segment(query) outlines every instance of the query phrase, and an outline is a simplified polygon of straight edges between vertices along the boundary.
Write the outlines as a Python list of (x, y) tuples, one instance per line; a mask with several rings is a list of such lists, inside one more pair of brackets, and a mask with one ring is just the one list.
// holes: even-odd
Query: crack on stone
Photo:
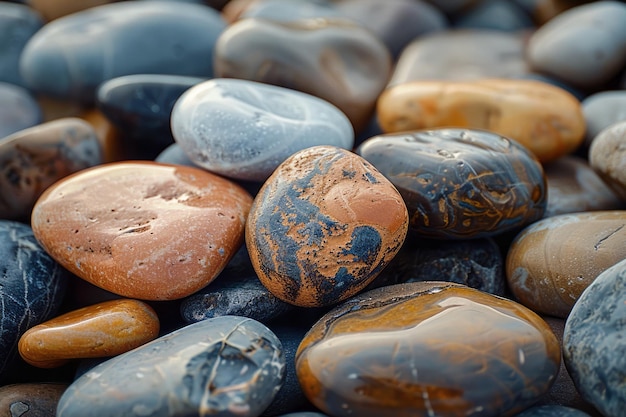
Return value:
[(598, 250), (601, 244), (624, 228), (625, 225), (622, 225), (616, 229), (612, 232), (610, 233), (606, 236), (600, 239), (594, 246), (594, 250)]

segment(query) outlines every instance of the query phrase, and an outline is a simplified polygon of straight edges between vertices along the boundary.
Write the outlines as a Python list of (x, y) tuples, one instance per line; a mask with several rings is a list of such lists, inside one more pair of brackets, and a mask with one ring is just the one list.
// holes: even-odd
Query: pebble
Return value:
[(35, 98), (31, 95), (29, 91), (21, 87), (10, 83), (0, 82), (0, 140), (16, 132), (39, 124), (42, 120), (42, 111)]
[(263, 182), (286, 159), (299, 150), (318, 145), (332, 145), (351, 150), (354, 142), (354, 133), (349, 120), (341, 111), (331, 104), (314, 96), (285, 88), (246, 80), (228, 79), (214, 79), (195, 86), (185, 92), (175, 104), (171, 118), (172, 131), (176, 141), (194, 163), (210, 171), (235, 179)]
[(616, 123), (626, 121), (626, 91), (616, 90), (598, 92), (588, 96), (581, 102), (587, 128), (584, 145), (589, 148), (597, 135), (606, 128)]
[(539, 28), (530, 36), (527, 49), (529, 62), (535, 70), (553, 75), (571, 84), (585, 88), (597, 88), (616, 76), (626, 66), (626, 5), (618, 1), (600, 1), (581, 5), (563, 12)]
[(296, 412), (294, 413), (284, 414), (279, 417), (329, 417), (325, 414), (323, 414), (315, 412)]
[(119, 76), (142, 73), (151, 73), (205, 77), (213, 77), (213, 53), (216, 40), (225, 27), (219, 13), (210, 7), (187, 3), (147, 2), (133, 1), (109, 4), (79, 12), (57, 19), (47, 24), (33, 36), (25, 46), (20, 63), (20, 72), (27, 86), (38, 93), (62, 99), (90, 103), (94, 103), (97, 87), (103, 82)]
[(0, 387), (0, 415), (8, 417), (49, 417), (55, 415), (58, 402), (67, 385), (59, 383), (21, 383), (17, 384), (12, 384)]
[(176, 101), (187, 89), (205, 80), (204, 78), (176, 75), (150, 74), (136, 74), (114, 78), (101, 84), (97, 91), (96, 100), (97, 106), (102, 112), (124, 135), (126, 140), (134, 142), (136, 147), (148, 149), (155, 155), (174, 142), (170, 127), (170, 119), (172, 110)]
[(104, 417), (210, 415), (249, 417), (259, 416), (272, 400), (282, 384), (285, 363), (280, 340), (265, 326), (251, 319), (234, 316), (224, 316), (189, 325), (124, 354), (115, 357), (95, 367), (72, 383), (61, 398), (57, 410), (57, 417)]
[(626, 204), (618, 196), (600, 177), (591, 167), (586, 160), (578, 156), (568, 155), (544, 165), (544, 169), (547, 182), (547, 205), (544, 217), (549, 217), (562, 214), (587, 211), (610, 210), (626, 208)]
[(187, 155), (183, 150), (181, 146), (176, 143), (173, 143), (167, 147), (155, 158), (155, 162), (167, 163), (171, 164), (182, 165), (192, 167), (198, 167)]
[(81, 1), (69, 0), (20, 0), (41, 14), (45, 19), (49, 21), (65, 16), (85, 10), (110, 3), (116, 0), (85, 0)]
[(564, 318), (568, 316), (574, 304), (581, 294), (596, 278), (602, 272), (626, 257), (626, 248), (623, 244), (626, 238), (626, 211), (615, 210), (566, 214), (546, 218), (532, 224), (519, 233), (508, 249), (506, 261), (506, 273), (509, 287), (519, 302), (537, 312)]
[(77, 118), (62, 118), (19, 131), (4, 138), (0, 143), (0, 218), (20, 220), (28, 220), (35, 202), (47, 188), (57, 181), (73, 173), (102, 163), (102, 154), (98, 137), (89, 123)]
[(236, 78), (281, 86), (314, 95), (335, 105), (350, 119), (356, 132), (364, 128), (372, 116), (377, 98), (385, 86), (391, 73), (392, 59), (386, 47), (371, 31), (345, 20), (307, 19), (286, 23), (254, 18), (234, 22), (220, 35), (215, 47), (215, 77)]
[(589, 417), (589, 414), (577, 409), (555, 405), (548, 405), (546, 406), (535, 406), (528, 409), (515, 416), (517, 417)]
[(43, 368), (52, 368), (62, 365), (69, 359), (75, 359), (112, 356), (121, 354), (144, 344), (156, 338), (159, 332), (159, 320), (154, 310), (147, 304), (138, 300), (121, 299), (100, 303), (69, 312), (30, 328), (19, 340), (18, 349), (22, 358), (31, 365)]
[(409, 212), (411, 230), (421, 236), (440, 239), (474, 238), (491, 236), (529, 224), (543, 216), (546, 203), (545, 177), (541, 165), (533, 155), (517, 143), (494, 133), (475, 130), (449, 128), (382, 135), (370, 138), (358, 147), (357, 153), (370, 162), (397, 187), (405, 202)]
[(626, 161), (625, 157), (626, 153), (626, 120), (625, 120), (609, 126), (598, 134), (592, 143), (589, 152), (589, 162), (591, 166), (613, 190), (622, 200), (626, 200)]
[(36, 237), (51, 255), (66, 268), (78, 276), (104, 289), (126, 297), (147, 300), (170, 300), (185, 297), (201, 289), (214, 279), (225, 266), (243, 242), (244, 225), (252, 200), (247, 192), (232, 182), (200, 169), (149, 162), (129, 161), (103, 165), (82, 171), (57, 183), (46, 190), (33, 208), (32, 223)]
[(583, 143), (585, 132), (584, 115), (579, 101), (563, 89), (541, 82), (531, 80), (483, 79), (471, 81), (418, 81), (390, 87), (381, 94), (377, 104), (377, 114), (380, 125), (384, 132), (400, 132), (410, 130), (446, 127), (458, 127), (487, 130), (517, 141), (536, 155), (541, 162), (547, 162), (574, 151)]
[(22, 223), (0, 219), (0, 290), (0, 303), (2, 310), (0, 317), (0, 328), (2, 332), (0, 339), (0, 382), (15, 364), (18, 340), (28, 329), (53, 317), (58, 311), (64, 295), (68, 275), (42, 248), (37, 242), (30, 227)]
[(303, 19), (314, 19), (318, 18), (323, 19), (342, 19), (346, 17), (330, 2), (325, 0), (307, 1), (279, 0), (265, 0), (261, 1), (253, 1), (242, 12), (237, 19), (258, 18), (281, 22), (291, 22)]
[(455, 28), (472, 28), (506, 31), (512, 32), (533, 29), (534, 23), (530, 16), (514, 1), (490, 0), (483, 0), (464, 13), (454, 20), (453, 24)]
[(474, 413), (489, 416), (511, 415), (526, 408), (548, 391), (558, 372), (561, 354), (557, 339), (543, 320), (531, 311), (515, 302), (478, 291), (458, 284), (428, 282), (390, 286), (367, 292), (352, 298), (325, 315), (308, 332), (298, 349), (296, 360), (297, 374), (305, 395), (321, 410), (333, 416), (361, 416), (470, 415)]
[(390, 182), (364, 159), (351, 152), (332, 146), (316, 146), (296, 153), (282, 163), (264, 184), (254, 201), (246, 226), (246, 241), (253, 266), (262, 283), (279, 299), (298, 306), (324, 306), (340, 302), (361, 290), (375, 278), (398, 252), (406, 236), (408, 224), (407, 209), (400, 195)]
[(582, 294), (574, 306), (565, 326), (563, 346), (564, 360), (575, 384), (583, 398), (591, 403), (606, 417), (616, 417), (623, 416), (626, 409), (626, 379), (623, 374), (626, 367), (626, 340), (624, 336), (626, 329), (626, 261), (621, 261), (598, 276)]

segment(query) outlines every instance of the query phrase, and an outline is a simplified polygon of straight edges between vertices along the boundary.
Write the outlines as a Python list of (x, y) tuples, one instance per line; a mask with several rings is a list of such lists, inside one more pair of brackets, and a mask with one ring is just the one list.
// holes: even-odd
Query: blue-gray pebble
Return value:
[(22, 223), (5, 220), (0, 220), (0, 363), (0, 380), (6, 377), (16, 356), (18, 340), (26, 330), (51, 318), (57, 313), (65, 291), (67, 276), (67, 272), (43, 250), (36, 240), (30, 227)]
[(563, 340), (563, 351), (565, 364), (582, 398), (592, 404), (606, 417), (623, 417), (626, 409), (626, 336), (626, 273), (626, 260), (623, 260), (602, 273), (590, 284), (577, 301), (566, 321)]
[(543, 406), (535, 406), (528, 409), (521, 413), (516, 415), (516, 417), (590, 417), (588, 414), (580, 410), (574, 408), (557, 405), (545, 405)]
[(162, 417), (221, 416), (256, 417), (269, 405), (282, 384), (285, 363), (281, 343), (271, 330), (255, 320), (234, 316), (223, 316), (192, 324), (177, 330), (131, 351), (111, 359), (95, 367), (72, 383), (60, 400), (57, 409), (57, 417), (137, 417), (141, 416)]
[(354, 132), (350, 121), (338, 108), (322, 99), (294, 90), (247, 80), (231, 79), (214, 79), (195, 86), (186, 91), (176, 103), (172, 112), (171, 124), (172, 132), (176, 141), (194, 163), (210, 171), (235, 179), (263, 182), (286, 159), (299, 150), (318, 145), (332, 145), (350, 150), (354, 143)]
[(0, 82), (0, 139), (19, 131), (36, 125), (42, 122), (43, 118), (41, 108), (35, 99), (28, 90), (17, 85), (9, 83)]
[(601, 131), (615, 123), (626, 121), (626, 90), (613, 90), (609, 91), (604, 91), (593, 94), (584, 99), (581, 103), (586, 124), (586, 129), (585, 146), (590, 147), (594, 139)]
[(216, 40), (226, 26), (218, 11), (207, 6), (189, 3), (147, 2), (130, 1), (104, 5), (79, 12), (57, 19), (47, 24), (30, 39), (23, 51), (20, 62), (20, 72), (27, 86), (36, 92), (46, 95), (90, 103), (94, 101), (97, 85), (107, 80), (124, 75), (147, 73), (196, 76), (209, 78), (213, 76), (213, 51)]
[(0, 4), (0, 81), (15, 84), (20, 86), (24, 86), (19, 71), (19, 60), (24, 47), (28, 41), (43, 25), (43, 21), (40, 15), (28, 6), (2, 1)]

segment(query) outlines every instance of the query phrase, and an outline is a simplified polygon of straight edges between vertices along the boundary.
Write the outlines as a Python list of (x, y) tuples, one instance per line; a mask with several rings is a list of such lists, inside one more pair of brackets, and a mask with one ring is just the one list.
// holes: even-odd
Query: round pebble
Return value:
[(401, 197), (391, 183), (364, 159), (353, 153), (336, 147), (316, 146), (296, 153), (281, 164), (263, 186), (255, 199), (246, 224), (246, 241), (253, 266), (262, 283), (275, 295), (284, 301), (300, 306), (322, 306), (337, 303), (363, 289), (379, 274), (399, 250), (406, 236), (408, 224), (407, 209)]
[(67, 389), (67, 385), (59, 383), (20, 383), (7, 385), (0, 387), (0, 415), (8, 417), (49, 417), (55, 415), (58, 402), (63, 392)]
[(46, 190), (33, 208), (32, 225), (37, 238), (51, 255), (66, 268), (78, 276), (106, 290), (126, 297), (150, 300), (169, 300), (185, 297), (201, 289), (215, 278), (242, 244), (245, 222), (252, 200), (247, 192), (232, 182), (200, 169), (149, 162), (129, 161), (103, 165), (82, 171), (64, 179)]
[(622, 200), (626, 200), (626, 145), (626, 120), (609, 126), (596, 136), (589, 150), (589, 162), (591, 166), (615, 192)]
[(223, 416), (256, 417), (269, 405), (282, 383), (285, 363), (280, 341), (268, 328), (251, 319), (234, 316), (225, 316), (199, 322), (182, 328), (129, 352), (115, 357), (95, 367), (75, 381), (62, 396), (57, 409), (57, 417), (131, 417), (150, 415), (166, 416), (217, 415)]
[(593, 404), (605, 417), (620, 417), (626, 408), (626, 379), (623, 374), (626, 367), (626, 339), (624, 335), (626, 331), (626, 261), (621, 261), (598, 276), (582, 294), (574, 306), (565, 326), (563, 346), (564, 360), (575, 384), (584, 399)]
[(545, 179), (541, 164), (524, 148), (517, 143), (494, 133), (475, 130), (449, 128), (382, 135), (367, 139), (356, 152), (370, 162), (395, 185), (401, 194), (409, 211), (410, 229), (421, 236), (442, 239), (474, 238), (490, 236), (523, 226), (541, 218), (544, 212), (546, 203)]
[(0, 82), (0, 139), (1, 139), (21, 130), (37, 125), (42, 121), (42, 112), (40, 107), (28, 90), (10, 83)]
[(305, 395), (321, 410), (333, 416), (423, 416), (480, 414), (487, 416), (513, 415), (527, 407), (546, 393), (557, 375), (561, 358), (560, 346), (547, 324), (537, 315), (519, 304), (460, 285), (436, 282), (391, 285), (352, 298), (323, 316), (304, 337), (296, 356), (296, 370)]
[(174, 107), (171, 119), (172, 131), (177, 142), (194, 163), (210, 171), (233, 178), (263, 182), (286, 159), (299, 150), (318, 145), (330, 145), (351, 149), (354, 142), (354, 133), (349, 120), (339, 109), (327, 102), (311, 95), (280, 87), (245, 80), (227, 79), (216, 79), (194, 86), (181, 96)]
[(593, 94), (589, 96), (582, 101), (582, 106), (587, 128), (585, 142), (586, 147), (590, 147), (594, 139), (601, 131), (615, 123), (622, 122), (626, 122), (626, 91), (617, 90), (611, 91), (604, 91)]

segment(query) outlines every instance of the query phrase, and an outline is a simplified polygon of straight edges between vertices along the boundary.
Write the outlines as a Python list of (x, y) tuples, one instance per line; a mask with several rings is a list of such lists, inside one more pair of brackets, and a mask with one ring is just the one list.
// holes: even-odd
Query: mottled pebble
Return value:
[(600, 132), (593, 141), (589, 150), (589, 162), (591, 166), (615, 192), (619, 195), (622, 200), (626, 200), (626, 120), (611, 125)]
[(48, 417), (55, 416), (58, 402), (62, 394), (67, 388), (67, 384), (55, 383), (19, 383), (0, 387), (0, 416), (7, 417)]

